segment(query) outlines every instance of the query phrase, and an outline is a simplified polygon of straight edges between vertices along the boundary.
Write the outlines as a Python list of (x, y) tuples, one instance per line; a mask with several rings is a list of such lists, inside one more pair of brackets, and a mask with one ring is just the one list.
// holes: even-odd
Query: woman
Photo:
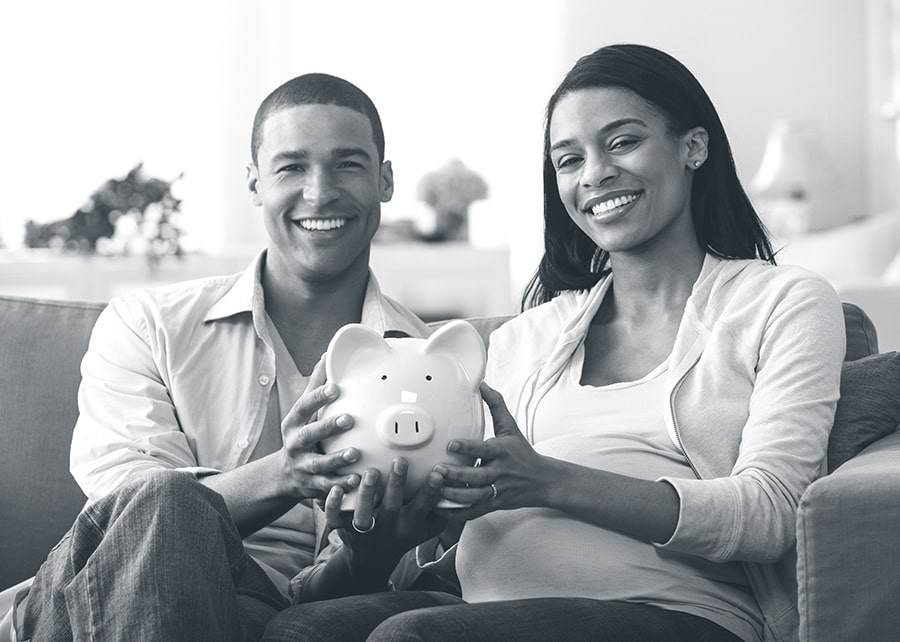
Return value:
[(370, 639), (443, 639), (740, 640), (791, 639), (797, 636), (797, 615), (791, 596), (796, 507), (803, 490), (820, 473), (838, 395), (844, 339), (841, 305), (831, 286), (798, 268), (777, 267), (765, 231), (739, 183), (724, 129), (705, 91), (683, 65), (663, 52), (636, 44), (604, 47), (578, 61), (548, 102), (544, 152), (545, 254), (524, 299), (528, 309), (492, 335), (486, 381), (499, 390), (484, 389), (496, 436), (483, 442), (457, 442), (450, 448), (482, 459), (479, 468), (439, 466), (445, 498), (472, 505), (444, 515), (469, 520), (453, 553), (464, 600), (432, 593), (389, 593), (318, 605), (279, 617), (319, 633), (340, 614), (340, 636), (372, 634)]

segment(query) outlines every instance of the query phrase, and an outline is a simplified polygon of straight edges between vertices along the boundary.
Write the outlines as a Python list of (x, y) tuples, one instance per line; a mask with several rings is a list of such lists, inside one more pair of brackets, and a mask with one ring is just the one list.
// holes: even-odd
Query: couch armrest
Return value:
[(801, 639), (813, 641), (842, 640), (893, 640), (900, 629), (900, 610), (895, 602), (900, 590), (900, 431), (897, 431), (873, 444), (829, 475), (812, 483), (800, 500), (797, 528), (797, 568)]

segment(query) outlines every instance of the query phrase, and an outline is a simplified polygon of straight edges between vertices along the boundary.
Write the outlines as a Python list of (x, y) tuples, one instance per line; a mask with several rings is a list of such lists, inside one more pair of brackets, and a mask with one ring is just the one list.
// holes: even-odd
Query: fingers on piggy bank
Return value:
[[(442, 462), (469, 465), (471, 460), (448, 453), (446, 449), (448, 442), (455, 438), (482, 439), (484, 429), (483, 405), (478, 389), (485, 373), (486, 357), (483, 341), (475, 328), (466, 321), (456, 320), (443, 325), (427, 339), (409, 338), (382, 338), (376, 331), (359, 324), (346, 325), (335, 334), (327, 350), (325, 363), (327, 379), (340, 387), (340, 397), (321, 410), (321, 419), (347, 412), (355, 418), (353, 429), (322, 441), (323, 452), (328, 453), (351, 447), (358, 449), (362, 455), (357, 461), (341, 469), (342, 473), (361, 473), (368, 467), (378, 468), (382, 480), (388, 479), (391, 463), (396, 457), (404, 457), (409, 464), (404, 499), (408, 500), (421, 488), (435, 465)], [(342, 510), (355, 508), (356, 490), (344, 496)]]

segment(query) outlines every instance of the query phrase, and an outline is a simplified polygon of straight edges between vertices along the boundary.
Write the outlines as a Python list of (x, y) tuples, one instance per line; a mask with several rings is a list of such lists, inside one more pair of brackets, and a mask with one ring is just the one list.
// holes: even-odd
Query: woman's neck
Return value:
[(696, 242), (638, 254), (634, 253), (613, 254), (609, 257), (613, 276), (613, 307), (616, 314), (629, 318), (645, 318), (649, 315), (672, 313), (680, 315), (702, 268), (705, 251)]

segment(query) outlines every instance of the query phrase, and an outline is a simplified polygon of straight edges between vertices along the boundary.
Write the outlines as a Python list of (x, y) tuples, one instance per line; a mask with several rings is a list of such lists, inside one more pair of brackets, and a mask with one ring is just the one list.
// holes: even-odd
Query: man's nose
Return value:
[(338, 189), (334, 182), (333, 178), (327, 170), (321, 169), (313, 169), (308, 172), (304, 186), (303, 193), (304, 200), (315, 206), (320, 206), (328, 203), (336, 199), (338, 195)]

